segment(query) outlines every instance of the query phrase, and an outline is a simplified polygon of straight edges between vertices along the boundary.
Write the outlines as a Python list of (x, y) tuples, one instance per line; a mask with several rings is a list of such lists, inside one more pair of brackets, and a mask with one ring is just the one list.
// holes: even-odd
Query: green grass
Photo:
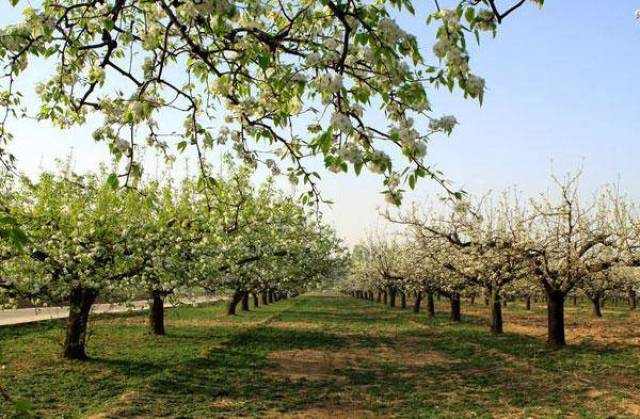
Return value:
[[(606, 309), (605, 319), (591, 322), (587, 307), (568, 308), (567, 321), (587, 331), (593, 330), (613, 339), (581, 338), (564, 350), (552, 352), (545, 348), (540, 327), (529, 334), (510, 333), (510, 325), (544, 324), (542, 306), (526, 313), (520, 304), (505, 307), (505, 335), (493, 336), (487, 332), (485, 306), (463, 307), (463, 323), (453, 324), (446, 319), (446, 305), (437, 305), (442, 313), (430, 320), (424, 315), (337, 295), (315, 294), (287, 300), (231, 318), (225, 316), (222, 305), (177, 308), (167, 312), (167, 336), (158, 338), (147, 335), (144, 314), (103, 317), (92, 321), (88, 352), (91, 359), (85, 362), (67, 361), (60, 357), (64, 323), (56, 321), (0, 329), (0, 362), (7, 365), (0, 373), (0, 383), (16, 398), (32, 402), (34, 414), (43, 417), (269, 417), (293, 416), (312, 417), (633, 417), (640, 414), (640, 375), (639, 318), (619, 306)], [(13, 407), (0, 400), (0, 416), (10, 416)]]

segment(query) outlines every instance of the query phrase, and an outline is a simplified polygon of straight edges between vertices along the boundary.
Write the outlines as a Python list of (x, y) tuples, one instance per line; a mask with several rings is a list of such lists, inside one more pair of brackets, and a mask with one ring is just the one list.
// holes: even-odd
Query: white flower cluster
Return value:
[(380, 37), (385, 41), (390, 44), (395, 44), (403, 40), (407, 35), (397, 24), (393, 19), (387, 18), (383, 18), (379, 23), (378, 28), (380, 32)]
[(408, 150), (408, 154), (414, 157), (420, 158), (425, 156), (427, 151), (426, 144), (419, 137), (419, 133), (413, 126), (413, 118), (404, 118), (400, 120), (398, 127), (393, 127), (390, 131), (390, 135), (397, 135), (404, 149)]
[(105, 79), (105, 69), (99, 66), (95, 65), (90, 68), (89, 72), (89, 76), (88, 78), (90, 83), (97, 83), (101, 84), (104, 83)]
[(322, 92), (326, 92), (332, 94), (338, 93), (343, 86), (343, 79), (341, 75), (337, 74), (333, 76), (328, 75), (324, 74), (319, 76), (315, 78), (314, 84), (317, 89)]
[(337, 154), (340, 158), (353, 164), (361, 164), (364, 160), (364, 156), (362, 150), (355, 144), (350, 143), (346, 144), (337, 151)]
[(485, 88), (485, 81), (483, 78), (476, 76), (472, 74), (469, 74), (465, 83), (466, 91), (472, 98), (481, 97), (483, 96)]
[(389, 204), (397, 206), (401, 204), (402, 200), (402, 192), (399, 188), (400, 184), (400, 178), (399, 174), (394, 172), (386, 178), (385, 183), (388, 188), (388, 190), (384, 192), (385, 197), (385, 201)]
[(450, 134), (454, 128), (458, 123), (456, 118), (451, 115), (447, 115), (440, 118), (432, 119), (429, 124), (429, 128), (434, 131), (441, 131)]
[(200, 16), (220, 15), (229, 13), (233, 10), (231, 3), (225, 0), (192, 0), (184, 2), (180, 7), (179, 11), (182, 16), (193, 19), (194, 18)]
[(461, 37), (460, 32), (460, 27), (459, 16), (454, 10), (444, 9), (436, 14), (436, 17), (442, 20), (445, 26), (445, 30), (438, 31), (438, 39), (433, 48), (433, 52), (438, 58), (446, 61), (449, 72), (453, 75), (457, 76), (462, 74), (466, 74), (469, 70), (468, 65), (468, 58), (465, 51), (458, 45)]
[(331, 118), (331, 126), (337, 130), (346, 133), (348, 133), (353, 129), (350, 117), (348, 115), (338, 112), (334, 112)]
[(375, 150), (370, 153), (369, 160), (367, 163), (367, 166), (370, 172), (376, 174), (381, 174), (385, 172), (391, 165), (390, 159), (388, 155), (381, 151)]

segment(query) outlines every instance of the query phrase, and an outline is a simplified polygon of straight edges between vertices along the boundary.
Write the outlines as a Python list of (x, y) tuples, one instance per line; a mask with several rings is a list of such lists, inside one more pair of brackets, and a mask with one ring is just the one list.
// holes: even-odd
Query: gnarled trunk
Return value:
[(548, 339), (547, 341), (550, 346), (557, 349), (566, 345), (564, 322), (564, 310), (565, 294), (559, 290), (553, 290), (546, 293), (547, 298), (548, 316)]
[(242, 291), (236, 290), (233, 295), (230, 301), (229, 302), (227, 309), (227, 315), (236, 315), (236, 310), (237, 306), (243, 298), (244, 293)]
[(429, 317), (432, 318), (436, 315), (435, 314), (434, 293), (430, 290), (427, 294), (427, 308)]
[(490, 328), (492, 333), (499, 334), (503, 333), (503, 323), (502, 312), (501, 297), (498, 290), (492, 290), (491, 295), (491, 303), (490, 307), (491, 315)]
[(415, 298), (414, 303), (413, 310), (415, 313), (419, 313), (420, 311), (422, 298), (423, 298), (422, 292), (416, 292), (415, 294)]
[(393, 288), (391, 288), (390, 291), (389, 305), (392, 307), (396, 307), (396, 301), (397, 291)]
[(450, 321), (457, 322), (461, 321), (461, 301), (459, 293), (452, 293), (450, 297), (450, 306), (451, 310), (450, 317)]
[(249, 311), (249, 292), (243, 292), (242, 301), (241, 307), (242, 311)]
[(593, 305), (593, 315), (596, 317), (600, 318), (602, 317), (601, 306), (601, 298), (599, 295), (595, 295), (595, 296), (590, 298)]
[(87, 326), (91, 308), (97, 297), (98, 291), (94, 289), (89, 289), (81, 287), (77, 287), (71, 290), (69, 301), (69, 316), (67, 322), (63, 354), (64, 358), (81, 360), (87, 358), (85, 348), (87, 333)]
[(164, 316), (164, 296), (161, 290), (151, 290), (151, 294), (149, 314), (149, 331), (151, 334), (160, 336), (165, 335)]

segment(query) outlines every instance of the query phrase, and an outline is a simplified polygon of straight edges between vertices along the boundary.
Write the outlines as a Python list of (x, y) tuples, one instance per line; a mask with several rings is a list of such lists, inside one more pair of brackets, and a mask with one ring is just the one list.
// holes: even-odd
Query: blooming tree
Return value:
[[(214, 181), (206, 161), (207, 151), (225, 146), (235, 151), (237, 158), (250, 164), (263, 163), (277, 174), (285, 169), (292, 182), (302, 179), (309, 188), (307, 199), (318, 198), (317, 175), (306, 163), (307, 157), (320, 156), (329, 170), (336, 172), (366, 168), (383, 176), (386, 198), (395, 204), (401, 200), (403, 180), (412, 187), (419, 178), (430, 177), (445, 185), (441, 176), (424, 161), (429, 138), (436, 133), (450, 133), (457, 121), (451, 116), (440, 117), (429, 101), (429, 90), (440, 86), (461, 88), (465, 96), (482, 101), (486, 82), (471, 71), (465, 35), (496, 30), (498, 24), (526, 1), (500, 4), (495, 0), (463, 1), (454, 9), (444, 9), (434, 0), (427, 20), (438, 24), (437, 40), (426, 56), (414, 35), (399, 27), (393, 15), (414, 12), (412, 1), (308, 0), (281, 2), (210, 0), (91, 0), (80, 3), (74, 0), (45, 0), (37, 8), (18, 0), (10, 1), (23, 11), (24, 19), (0, 30), (0, 60), (4, 69), (1, 103), (6, 110), (0, 128), (0, 158), (9, 167), (13, 161), (5, 147), (11, 136), (7, 117), (37, 110), (37, 117), (63, 127), (82, 124), (95, 115), (103, 123), (94, 133), (94, 140), (107, 144), (114, 156), (127, 162), (125, 171), (117, 174), (127, 183), (142, 173), (141, 148), (155, 147), (171, 160), (176, 152), (192, 147), (199, 158), (202, 183), (210, 186)], [(51, 70), (35, 87), (40, 101), (37, 109), (25, 109), (15, 81), (35, 63), (44, 61)], [(402, 152), (406, 162), (394, 162), (384, 150), (388, 143)], [(165, 123), (176, 119), (184, 121), (181, 128)], [(379, 107), (385, 118), (372, 114)], [(285, 161), (283, 165), (263, 152)]]

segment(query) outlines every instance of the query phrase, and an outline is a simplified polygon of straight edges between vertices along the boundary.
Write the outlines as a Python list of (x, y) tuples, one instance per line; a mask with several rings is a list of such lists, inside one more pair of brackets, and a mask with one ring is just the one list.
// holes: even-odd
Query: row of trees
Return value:
[(548, 343), (554, 347), (565, 346), (564, 307), (567, 296), (579, 292), (593, 301), (595, 315), (599, 316), (602, 300), (606, 295), (627, 296), (633, 309), (640, 286), (640, 274), (636, 268), (640, 263), (640, 221), (636, 207), (613, 187), (604, 188), (588, 202), (579, 195), (578, 175), (554, 180), (558, 190), (556, 194), (546, 193), (523, 204), (516, 193), (505, 193), (495, 200), (488, 195), (473, 202), (469, 200), (448, 201), (446, 208), (417, 208), (396, 215), (384, 214), (389, 221), (402, 225), (407, 231), (407, 240), (399, 241), (382, 237), (372, 238), (358, 247), (354, 253), (352, 272), (347, 288), (370, 298), (377, 291), (394, 306), (396, 295), (412, 294), (417, 311), (424, 295), (429, 299), (429, 312), (433, 313), (433, 294), (437, 292), (451, 300), (452, 320), (460, 320), (460, 296), (481, 294), (488, 297), (491, 310), (490, 330), (495, 333), (503, 332), (502, 304), (505, 293), (524, 298), (530, 306), (531, 297), (541, 293), (548, 306)]
[(86, 357), (85, 344), (89, 314), (97, 298), (113, 301), (131, 301), (144, 295), (150, 300), (150, 331), (156, 334), (164, 334), (164, 302), (198, 290), (217, 295), (233, 293), (228, 314), (235, 314), (236, 305), (251, 294), (263, 294), (263, 302), (297, 292), (318, 282), (322, 277), (337, 274), (343, 259), (340, 244), (333, 231), (292, 198), (282, 193), (269, 180), (254, 188), (249, 169), (230, 167), (227, 175), (220, 176), (213, 185), (203, 189), (202, 183), (188, 179), (176, 185), (171, 181), (140, 184), (134, 189), (119, 187), (116, 179), (98, 174), (78, 176), (65, 169), (60, 174), (44, 173), (34, 182), (25, 177), (3, 185), (4, 210), (20, 227), (28, 239), (21, 249), (6, 241), (2, 242), (0, 274), (0, 301), (10, 305), (26, 298), (37, 304), (68, 304), (70, 308), (63, 354), (66, 358), (81, 359)]

